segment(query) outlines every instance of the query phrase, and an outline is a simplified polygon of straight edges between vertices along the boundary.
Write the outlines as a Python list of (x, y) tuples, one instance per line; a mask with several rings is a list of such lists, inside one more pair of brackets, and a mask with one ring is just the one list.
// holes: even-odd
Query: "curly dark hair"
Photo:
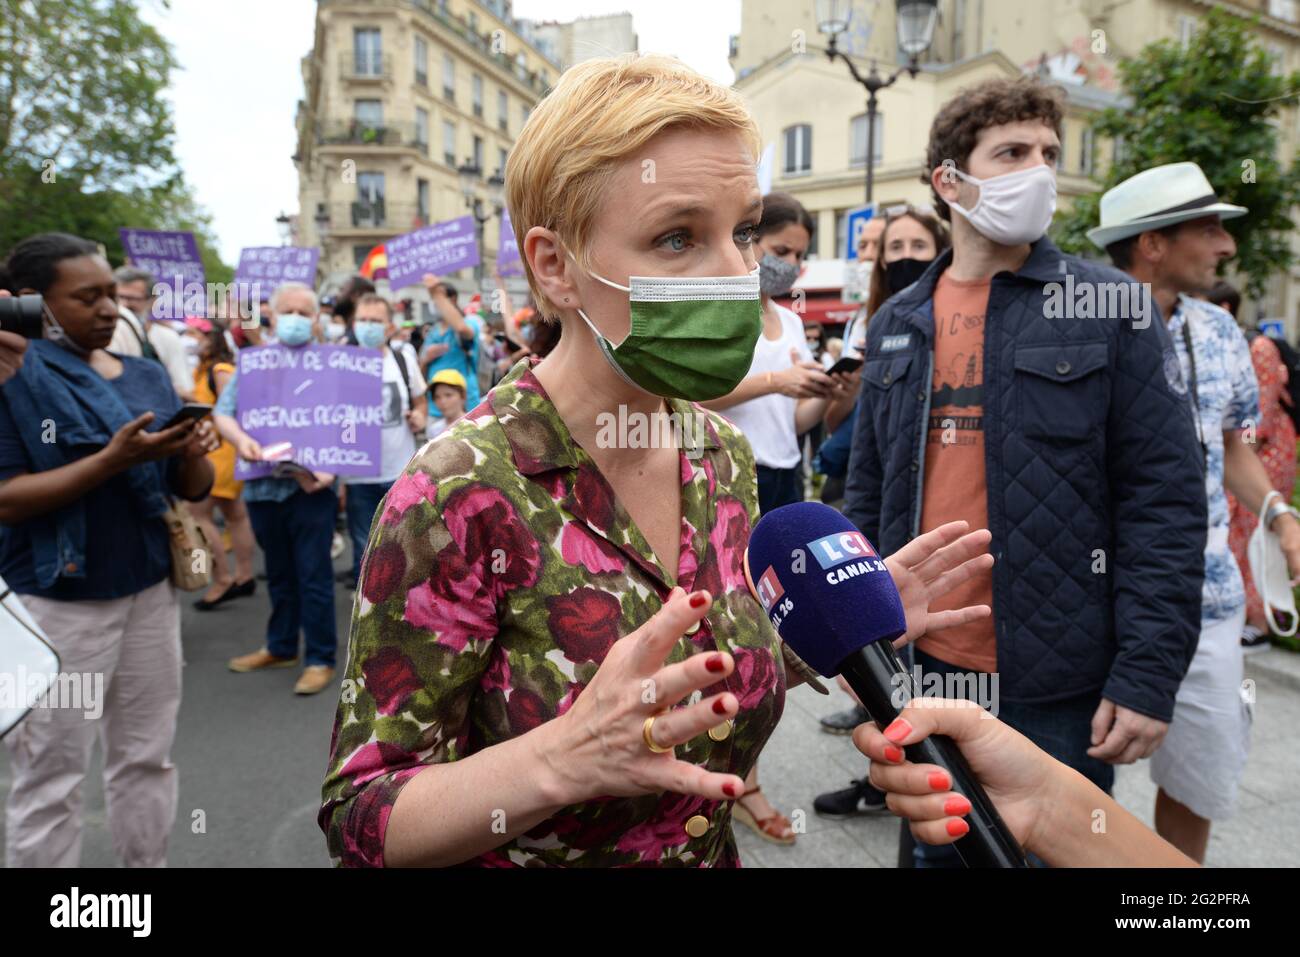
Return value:
[(944, 221), (951, 221), (950, 211), (931, 183), (931, 172), (950, 159), (963, 173), (980, 131), (990, 127), (1016, 122), (1039, 119), (1061, 136), (1065, 98), (1059, 87), (1049, 86), (1032, 76), (1015, 77), (994, 79), (964, 90), (942, 107), (932, 123), (922, 181), (930, 184), (934, 207)]

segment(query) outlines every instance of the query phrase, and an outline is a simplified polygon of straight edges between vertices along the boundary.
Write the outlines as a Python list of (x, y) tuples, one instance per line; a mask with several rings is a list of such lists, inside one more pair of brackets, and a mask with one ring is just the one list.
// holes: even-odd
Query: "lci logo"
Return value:
[(784, 589), (777, 578), (773, 567), (769, 566), (759, 579), (756, 586), (757, 595), (765, 611), (769, 613), (784, 593)]
[(829, 569), (849, 561), (878, 557), (876, 552), (861, 532), (854, 530), (829, 535), (809, 543), (808, 547), (823, 569)]

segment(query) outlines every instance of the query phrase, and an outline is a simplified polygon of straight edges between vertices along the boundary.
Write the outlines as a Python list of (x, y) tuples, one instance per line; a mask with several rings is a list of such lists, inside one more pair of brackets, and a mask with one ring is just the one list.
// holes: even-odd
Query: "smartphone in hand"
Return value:
[(213, 406), (196, 403), (187, 403), (162, 427), (165, 429), (170, 428), (191, 420), (196, 420), (204, 418), (212, 412)]

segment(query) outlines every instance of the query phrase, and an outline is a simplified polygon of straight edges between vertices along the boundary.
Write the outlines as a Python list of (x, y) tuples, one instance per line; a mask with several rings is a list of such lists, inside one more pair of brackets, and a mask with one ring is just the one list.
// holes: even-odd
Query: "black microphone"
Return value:
[[(753, 530), (745, 556), (745, 574), (752, 590), (781, 636), (798, 656), (823, 676), (843, 675), (874, 722), (884, 730), (918, 692), (892, 644), (907, 628), (899, 593), (882, 559), (860, 531), (839, 512), (821, 503), (803, 502), (775, 509), (763, 516)], [(913, 763), (937, 765), (950, 775), (953, 790), (969, 799), (972, 808), (965, 817), (971, 830), (952, 845), (967, 867), (1028, 867), (1024, 852), (969, 768), (956, 743), (946, 736), (933, 735), (904, 749)]]

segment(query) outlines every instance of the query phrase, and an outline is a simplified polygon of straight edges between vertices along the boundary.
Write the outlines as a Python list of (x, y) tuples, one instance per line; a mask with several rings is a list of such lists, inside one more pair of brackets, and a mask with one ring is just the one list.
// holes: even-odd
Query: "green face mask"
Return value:
[(590, 328), (608, 362), (623, 379), (654, 395), (702, 402), (732, 392), (749, 371), (762, 325), (759, 280), (759, 271), (734, 277), (630, 277), (627, 288), (592, 273), (594, 279), (630, 294), (630, 332), (617, 347), (608, 341), (580, 308), (578, 312)]

